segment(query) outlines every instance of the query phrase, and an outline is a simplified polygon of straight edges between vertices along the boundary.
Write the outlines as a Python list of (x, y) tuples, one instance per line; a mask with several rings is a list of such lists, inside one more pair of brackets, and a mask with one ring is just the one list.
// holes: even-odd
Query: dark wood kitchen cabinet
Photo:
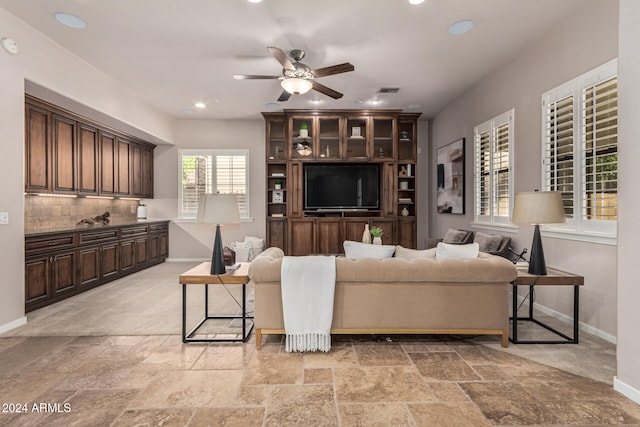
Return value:
[(74, 247), (76, 243), (76, 237), (74, 233), (61, 233), (49, 238), (39, 236), (25, 241), (25, 304), (32, 309), (38, 308), (67, 297), (77, 291), (76, 260), (76, 251)]
[(53, 174), (53, 192), (58, 193), (74, 193), (77, 189), (76, 173), (77, 169), (77, 122), (70, 118), (55, 113), (53, 116), (53, 164), (52, 168)]
[(25, 191), (32, 193), (47, 192), (51, 191), (51, 158), (50, 117), (50, 113), (45, 109), (35, 105), (27, 104), (26, 107), (25, 130)]
[(142, 224), (138, 223), (130, 225), (113, 225), (79, 230), (44, 233), (33, 233), (25, 237), (25, 308), (27, 312), (42, 307), (164, 261), (168, 256), (168, 221), (155, 221)]
[(139, 139), (33, 97), (27, 95), (25, 105), (25, 191), (29, 193), (55, 193), (66, 194), (134, 197), (139, 198), (153, 198), (153, 154), (155, 145)]
[(99, 158), (100, 150), (98, 130), (88, 125), (80, 124), (78, 128), (79, 139), (78, 148), (78, 193), (85, 195), (98, 195), (99, 191), (99, 181), (98, 177), (99, 171)]

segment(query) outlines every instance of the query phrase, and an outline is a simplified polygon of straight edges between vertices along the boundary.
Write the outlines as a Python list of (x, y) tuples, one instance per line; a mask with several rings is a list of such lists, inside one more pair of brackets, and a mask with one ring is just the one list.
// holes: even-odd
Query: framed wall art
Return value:
[(437, 213), (465, 214), (465, 206), (464, 202), (465, 198), (465, 181), (464, 177), (465, 167), (465, 139), (462, 138), (437, 149)]

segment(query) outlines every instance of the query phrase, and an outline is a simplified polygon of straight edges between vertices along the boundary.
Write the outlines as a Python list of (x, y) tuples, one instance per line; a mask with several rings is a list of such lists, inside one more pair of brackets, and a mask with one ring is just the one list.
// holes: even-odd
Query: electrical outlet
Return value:
[(5, 225), (9, 223), (9, 216), (8, 212), (0, 212), (0, 224)]

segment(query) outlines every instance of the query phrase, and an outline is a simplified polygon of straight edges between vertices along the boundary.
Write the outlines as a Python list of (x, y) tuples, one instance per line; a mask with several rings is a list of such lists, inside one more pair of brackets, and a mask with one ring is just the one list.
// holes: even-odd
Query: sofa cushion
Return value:
[(464, 244), (466, 245), (450, 244), (439, 242), (436, 248), (436, 259), (456, 259), (477, 258), (479, 251), (479, 247), (478, 243)]
[(391, 245), (375, 245), (352, 241), (344, 241), (343, 245), (345, 252), (345, 257), (350, 259), (371, 258), (376, 259), (391, 258), (395, 251), (396, 247)]
[(459, 244), (463, 242), (468, 233), (467, 231), (461, 230), (452, 229), (448, 229), (442, 241), (442, 242), (450, 244)]
[(480, 251), (485, 252), (490, 252), (498, 250), (502, 241), (502, 236), (498, 235), (484, 234), (486, 233), (476, 232), (474, 238), (474, 243), (478, 243)]
[(402, 247), (401, 245), (396, 246), (395, 257), (398, 258), (408, 259), (419, 258), (435, 258), (436, 254), (436, 249), (434, 248), (422, 250), (418, 250), (407, 248)]

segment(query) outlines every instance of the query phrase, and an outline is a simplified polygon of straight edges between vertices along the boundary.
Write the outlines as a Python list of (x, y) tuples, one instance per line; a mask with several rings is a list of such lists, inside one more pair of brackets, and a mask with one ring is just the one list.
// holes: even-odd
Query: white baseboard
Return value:
[(166, 257), (165, 262), (205, 262), (210, 261), (210, 258), (167, 258)]
[[(604, 340), (613, 344), (617, 344), (617, 338), (614, 336), (585, 323), (579, 321), (579, 329), (585, 332), (598, 337)], [(534, 302), (534, 309), (553, 317), (561, 321), (566, 324), (573, 325), (573, 318), (562, 313), (556, 311), (540, 304)], [(524, 299), (524, 297), (518, 296), (519, 301), (522, 302)]]
[(0, 334), (4, 333), (21, 326), (26, 324), (27, 322), (27, 317), (25, 316), (20, 318), (6, 324), (2, 325), (0, 325)]
[(627, 397), (636, 403), (640, 404), (640, 390), (637, 389), (619, 380), (616, 375), (614, 378), (614, 389)]

